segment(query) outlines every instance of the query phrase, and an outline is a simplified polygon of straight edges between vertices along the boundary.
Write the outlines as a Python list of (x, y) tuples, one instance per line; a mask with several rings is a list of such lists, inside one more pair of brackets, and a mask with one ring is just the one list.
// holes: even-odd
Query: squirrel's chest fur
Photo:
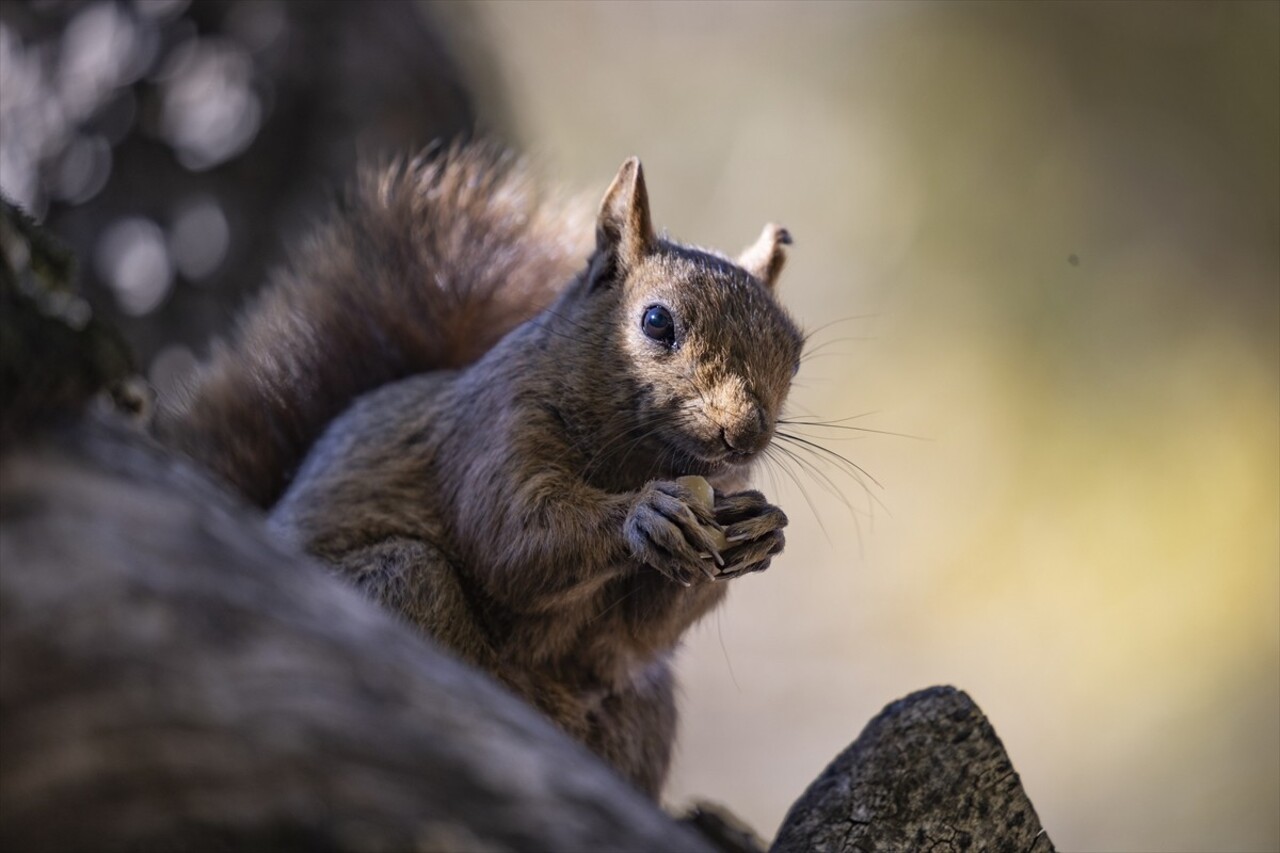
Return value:
[[(362, 397), (324, 433), (269, 519), (279, 533), (320, 558), (467, 661), (490, 672), (650, 794), (656, 795), (665, 776), (677, 724), (670, 654), (689, 625), (724, 598), (723, 583), (683, 588), (605, 544), (612, 538), (586, 536), (567, 552), (581, 558), (561, 557), (562, 565), (537, 563), (538, 549), (519, 539), (560, 535), (547, 529), (559, 519), (541, 517), (566, 481), (544, 470), (556, 453), (555, 418), (514, 403), (503, 383), (476, 376), (476, 365), (468, 373), (439, 372), (399, 381)], [(510, 555), (523, 549), (536, 556)]]
[(655, 572), (642, 570), (628, 553), (592, 552), (609, 546), (583, 537), (583, 563), (612, 565), (585, 584), (573, 564), (522, 567), (508, 552), (527, 544), (498, 534), (497, 518), (487, 531), (485, 519), (501, 516), (517, 540), (545, 535), (546, 520), (539, 515), (564, 481), (547, 475), (550, 462), (571, 453), (554, 417), (544, 411), (536, 394), (528, 407), (511, 398), (520, 396), (484, 362), (461, 372), (437, 372), (398, 381), (362, 397), (326, 431), (271, 514), (270, 523), (277, 532), (362, 584), (367, 563), (362, 556), (377, 551), (405, 561), (399, 583), (413, 588), (394, 603), (423, 629), (466, 659), (489, 670), (539, 704), (558, 691), (558, 704), (582, 703), (573, 711), (587, 714), (607, 698), (666, 678), (667, 659), (686, 627), (723, 598), (724, 584), (682, 588)]

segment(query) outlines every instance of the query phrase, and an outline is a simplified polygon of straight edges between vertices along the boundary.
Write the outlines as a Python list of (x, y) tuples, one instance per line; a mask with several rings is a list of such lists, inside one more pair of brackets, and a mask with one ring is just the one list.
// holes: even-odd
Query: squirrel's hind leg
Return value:
[(481, 623), (452, 565), (437, 547), (425, 541), (406, 537), (393, 537), (374, 544), (330, 558), (329, 562), (337, 574), (353, 584), (369, 597), (415, 624), (431, 637), (464, 659), (483, 667), (491, 667), (493, 660), (492, 645), (480, 627)]
[(673, 679), (669, 662), (664, 659), (651, 664), (643, 679), (626, 691), (607, 696), (588, 716), (589, 730), (582, 736), (589, 747), (613, 766), (643, 792), (656, 799), (660, 793), (668, 772), (676, 731), (676, 714)]

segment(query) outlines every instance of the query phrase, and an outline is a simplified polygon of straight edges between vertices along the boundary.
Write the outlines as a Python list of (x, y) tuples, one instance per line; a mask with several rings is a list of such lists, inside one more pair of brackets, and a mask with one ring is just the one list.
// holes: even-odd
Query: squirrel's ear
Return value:
[(633, 157), (624, 162), (605, 195), (599, 210), (597, 226), (597, 248), (602, 251), (613, 251), (624, 267), (634, 266), (656, 242), (651, 222), (648, 198), (639, 158)]
[(786, 257), (783, 247), (792, 243), (792, 238), (786, 229), (778, 225), (771, 223), (766, 225), (755, 243), (742, 252), (737, 263), (771, 289), (775, 286), (779, 274), (785, 263)]

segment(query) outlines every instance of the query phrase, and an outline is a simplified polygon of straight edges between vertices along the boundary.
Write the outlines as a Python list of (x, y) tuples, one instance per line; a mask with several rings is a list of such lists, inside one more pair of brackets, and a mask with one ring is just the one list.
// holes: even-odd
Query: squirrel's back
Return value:
[(209, 467), (255, 504), (267, 508), (279, 497), (315, 439), (358, 395), (405, 375), (463, 366), (477, 359), (508, 331), (549, 305), (590, 253), (593, 236), (591, 213), (586, 207), (546, 195), (513, 156), (491, 145), (453, 146), (380, 169), (366, 169), (325, 222), (302, 244), (241, 319), (229, 341), (218, 343), (182, 399), (163, 403), (156, 419), (160, 438)]

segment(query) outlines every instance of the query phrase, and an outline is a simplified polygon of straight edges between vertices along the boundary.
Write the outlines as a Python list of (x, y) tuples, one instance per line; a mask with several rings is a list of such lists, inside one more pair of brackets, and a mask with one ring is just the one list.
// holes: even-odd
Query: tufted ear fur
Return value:
[(756, 242), (741, 253), (737, 263), (771, 289), (775, 286), (779, 274), (785, 263), (786, 257), (783, 247), (792, 243), (792, 238), (786, 229), (778, 225), (771, 223), (765, 226)]
[(597, 247), (601, 252), (613, 252), (623, 268), (634, 267), (656, 243), (651, 221), (648, 198), (639, 158), (632, 157), (624, 162), (605, 195), (600, 207), (597, 224)]

